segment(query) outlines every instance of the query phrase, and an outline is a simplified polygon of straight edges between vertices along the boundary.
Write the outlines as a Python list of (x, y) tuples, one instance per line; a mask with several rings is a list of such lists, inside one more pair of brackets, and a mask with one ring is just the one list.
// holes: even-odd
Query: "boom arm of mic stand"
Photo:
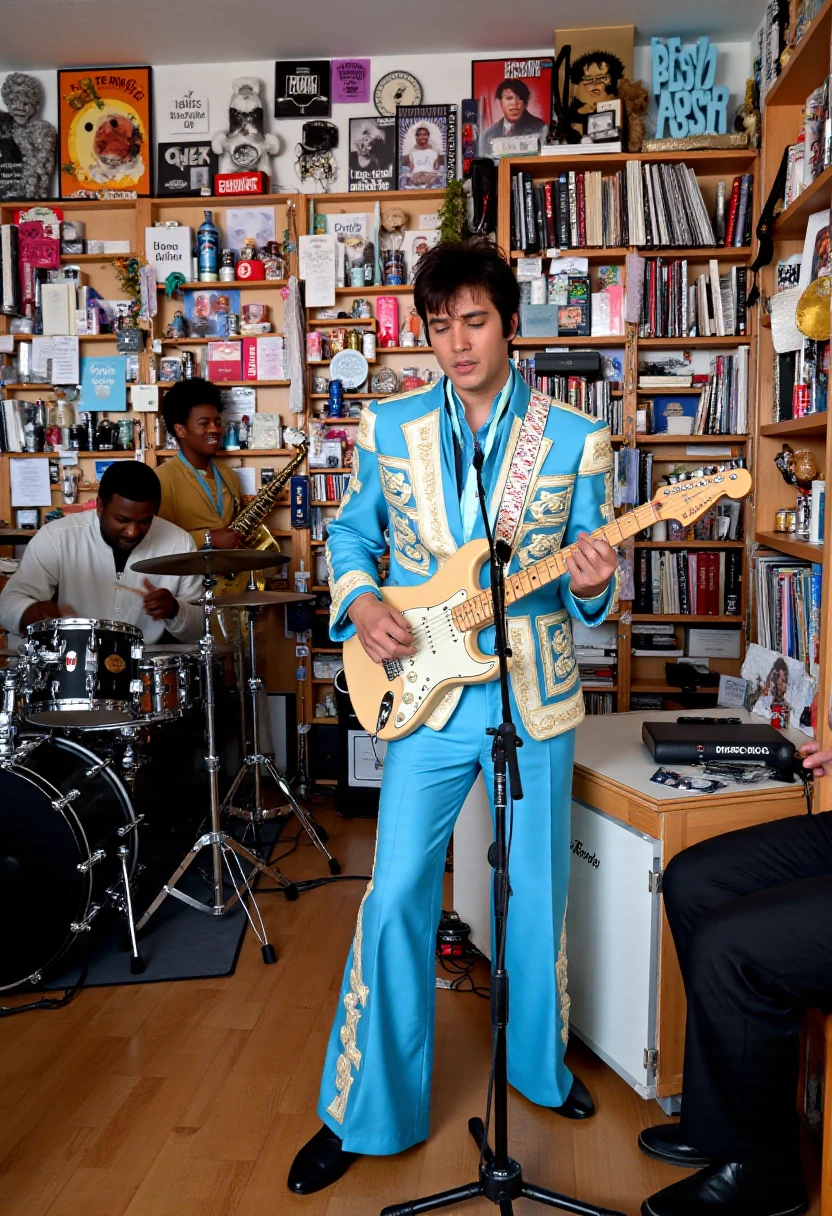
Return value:
[(494, 615), (495, 635), (495, 646), (499, 664), (502, 710), (502, 722), (496, 733), (502, 748), (508, 773), (511, 796), (515, 802), (524, 798), (517, 754), (517, 748), (522, 745), (522, 740), (518, 739), (511, 712), (508, 676), (508, 659), (509, 655), (505, 593), (505, 568), (511, 557), (510, 549), (505, 542), (499, 541), (495, 544), (490, 524), (482, 475), (484, 456), (479, 444), (475, 444), (473, 463), (475, 468), (479, 503), (490, 554), (490, 581)]

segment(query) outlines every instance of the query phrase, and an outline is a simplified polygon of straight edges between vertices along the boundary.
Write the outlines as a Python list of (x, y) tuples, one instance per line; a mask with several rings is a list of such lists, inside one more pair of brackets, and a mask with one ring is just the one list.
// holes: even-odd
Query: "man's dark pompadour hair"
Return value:
[(414, 302), (417, 311), (428, 331), (428, 316), (444, 313), (453, 316), (454, 302), (460, 291), (467, 288), (475, 295), (484, 294), (493, 304), (501, 316), (504, 337), (508, 337), (511, 332), (512, 317), (519, 312), (520, 296), (519, 285), (503, 252), (496, 246), (482, 238), (472, 238), (457, 242), (440, 243), (421, 257), (416, 268), (414, 284)]

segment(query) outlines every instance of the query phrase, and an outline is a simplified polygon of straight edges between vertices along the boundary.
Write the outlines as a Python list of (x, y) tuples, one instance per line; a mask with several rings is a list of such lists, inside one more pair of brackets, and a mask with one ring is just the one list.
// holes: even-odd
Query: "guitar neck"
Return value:
[[(511, 604), (559, 578), (567, 572), (567, 559), (577, 547), (575, 543), (548, 557), (540, 560), (507, 578), (505, 587), (506, 603)], [(658, 516), (652, 503), (647, 503), (592, 532), (591, 536), (605, 539), (612, 546), (617, 546), (629, 537), (634, 536), (657, 522)], [(463, 630), (485, 627), (494, 621), (492, 594), (489, 589), (472, 596), (452, 610), (456, 626)]]

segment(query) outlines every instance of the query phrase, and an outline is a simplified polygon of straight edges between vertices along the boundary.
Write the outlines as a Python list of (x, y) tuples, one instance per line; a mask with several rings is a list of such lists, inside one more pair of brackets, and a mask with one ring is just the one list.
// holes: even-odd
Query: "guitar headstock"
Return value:
[(752, 476), (747, 469), (737, 468), (662, 487), (651, 501), (658, 518), (664, 520), (671, 519), (683, 524), (689, 524), (698, 518), (723, 496), (738, 499), (745, 497), (752, 489)]

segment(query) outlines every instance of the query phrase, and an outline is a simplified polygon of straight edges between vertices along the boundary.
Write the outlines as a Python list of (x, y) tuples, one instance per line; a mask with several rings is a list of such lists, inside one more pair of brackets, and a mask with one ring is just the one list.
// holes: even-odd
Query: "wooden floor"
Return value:
[[(280, 958), (275, 966), (264, 967), (256, 941), (248, 934), (234, 976), (216, 980), (89, 989), (63, 1011), (30, 1013), (0, 1021), (0, 1212), (7, 1216), (294, 1216), (375, 1216), (384, 1205), (472, 1180), (477, 1157), (465, 1127), (470, 1115), (482, 1113), (490, 1043), (488, 1003), (470, 994), (437, 991), (437, 1025), (431, 1141), (395, 1158), (362, 1158), (334, 1188), (304, 1200), (287, 1192), (285, 1180), (294, 1153), (319, 1126), (315, 1109), (322, 1060), (363, 883), (346, 881), (306, 893), (293, 905), (276, 895), (262, 896), (264, 914)], [(530, 1181), (635, 1216), (645, 1195), (684, 1176), (645, 1158), (635, 1146), (638, 1130), (663, 1118), (655, 1103), (646, 1103), (589, 1053), (578, 1048), (569, 1060), (594, 1094), (599, 1113), (585, 1124), (568, 1123), (512, 1094), (511, 1145)], [(320, 814), (347, 875), (369, 872), (374, 825), (365, 821), (347, 823), (327, 813)], [(305, 843), (284, 866), (292, 878), (324, 876), (317, 854)], [(452, 1209), (474, 1213), (496, 1210), (483, 1201)], [(514, 1209), (520, 1214), (543, 1210), (522, 1200)]]

